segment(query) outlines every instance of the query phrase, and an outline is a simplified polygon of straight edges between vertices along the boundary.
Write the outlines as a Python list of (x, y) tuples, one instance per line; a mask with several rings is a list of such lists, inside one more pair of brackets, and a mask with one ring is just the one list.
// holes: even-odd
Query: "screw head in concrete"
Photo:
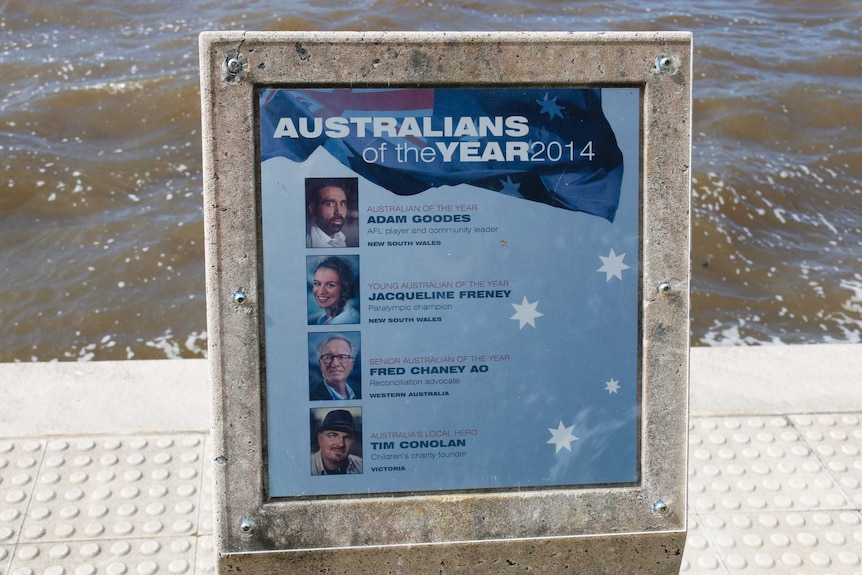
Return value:
[(672, 287), (670, 283), (668, 282), (664, 282), (660, 284), (659, 284), (657, 289), (659, 293), (667, 293), (671, 291)]
[(655, 65), (656, 70), (662, 73), (670, 73), (675, 72), (678, 66), (676, 61), (672, 56), (662, 55), (656, 58)]
[(243, 305), (248, 300), (246, 293), (242, 290), (237, 290), (233, 295), (233, 300), (236, 304)]
[(230, 57), (232, 58), (227, 59), (226, 64), (228, 72), (232, 74), (237, 74), (242, 71), (243, 65), (240, 59), (234, 57)]
[(653, 503), (653, 511), (659, 514), (664, 515), (669, 514), (670, 508), (663, 500), (659, 500)]
[(239, 524), (239, 532), (243, 535), (247, 536), (252, 534), (255, 528), (254, 524), (250, 519), (246, 518), (242, 518)]

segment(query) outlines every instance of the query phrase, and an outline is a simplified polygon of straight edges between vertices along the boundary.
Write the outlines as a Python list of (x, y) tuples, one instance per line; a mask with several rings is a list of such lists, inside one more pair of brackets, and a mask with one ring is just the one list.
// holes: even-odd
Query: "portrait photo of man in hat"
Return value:
[(363, 469), (362, 457), (356, 454), (361, 452), (361, 435), (357, 418), (361, 422), (361, 408), (351, 408), (347, 409), (312, 409), (312, 424), (317, 428), (317, 433), (312, 435), (311, 475), (330, 475), (361, 474)]

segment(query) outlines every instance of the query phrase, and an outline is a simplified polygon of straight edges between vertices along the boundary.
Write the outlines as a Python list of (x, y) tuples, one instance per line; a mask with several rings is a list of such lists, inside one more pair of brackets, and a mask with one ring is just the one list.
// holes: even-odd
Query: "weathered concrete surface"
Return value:
[[(303, 551), (284, 554), (275, 559), (272, 554), (253, 554), (233, 555), (222, 560), (219, 571), (223, 573), (273, 573), (351, 575), (473, 575), (479, 573), (533, 573), (555, 575), (570, 573), (581, 575), (648, 575), (679, 572), (686, 534), (680, 533), (675, 535), (658, 534), (639, 534), (635, 536), (600, 537), (582, 537), (559, 540), (513, 540), (502, 544), (498, 541), (363, 549), (357, 548), (324, 551)], [(638, 559), (622, 562), (621, 557)]]

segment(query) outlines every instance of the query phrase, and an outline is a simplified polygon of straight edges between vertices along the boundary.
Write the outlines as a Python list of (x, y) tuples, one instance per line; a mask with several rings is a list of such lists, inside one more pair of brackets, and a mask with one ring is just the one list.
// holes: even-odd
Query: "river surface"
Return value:
[(850, 0), (795, 1), (787, 0), (624, 1), (608, 2), (543, 0), (487, 1), (364, 0), (204, 2), (165, 0), (48, 1), (0, 0), (0, 158), (0, 361), (98, 360), (205, 357), (206, 343), (199, 88), (197, 34), (206, 30), (479, 30), (602, 31), (686, 30), (694, 32), (694, 92), (691, 345), (789, 344), (862, 341), (862, 5)]

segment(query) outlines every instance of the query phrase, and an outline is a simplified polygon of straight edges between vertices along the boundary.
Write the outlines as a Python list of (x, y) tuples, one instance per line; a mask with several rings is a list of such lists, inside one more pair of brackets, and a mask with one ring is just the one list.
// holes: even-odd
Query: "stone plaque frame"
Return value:
[[(200, 36), (208, 327), (213, 399), (212, 449), (215, 465), (215, 538), (220, 572), (288, 570), (292, 573), (492, 573), (514, 566), (557, 573), (576, 565), (579, 573), (616, 572), (622, 563), (630, 573), (678, 572), (686, 530), (686, 496), (691, 124), (691, 34), (683, 33), (379, 33), (209, 32)], [(637, 485), (385, 495), (269, 499), (266, 489), (265, 378), (261, 321), (262, 268), (255, 90), (259, 86), (330, 87), (454, 87), (473, 86), (637, 87), (640, 92), (640, 383), (640, 480)]]

